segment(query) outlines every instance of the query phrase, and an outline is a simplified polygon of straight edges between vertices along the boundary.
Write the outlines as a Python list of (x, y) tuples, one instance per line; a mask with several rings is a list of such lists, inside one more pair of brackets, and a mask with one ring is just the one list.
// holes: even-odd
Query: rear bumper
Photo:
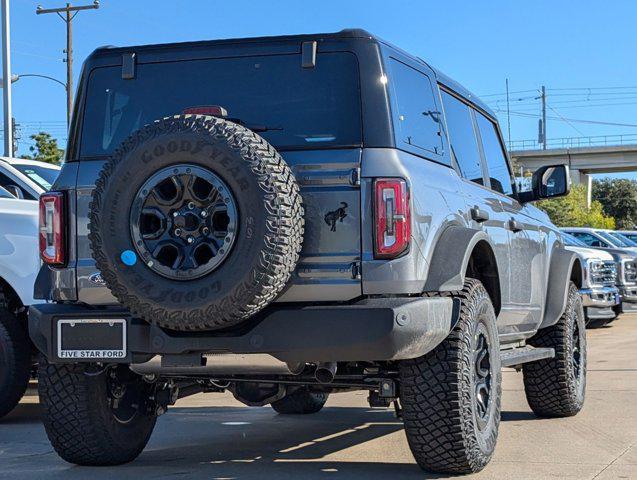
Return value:
[(156, 355), (182, 355), (206, 353), (267, 354), (286, 362), (349, 361), (377, 361), (416, 358), (430, 351), (446, 338), (455, 323), (458, 313), (458, 305), (451, 298), (375, 298), (364, 300), (353, 305), (296, 307), (272, 305), (261, 314), (259, 320), (239, 333), (173, 332), (153, 326), (131, 316), (129, 312), (119, 307), (96, 308), (80, 304), (43, 304), (30, 307), (29, 318), (30, 336), (37, 347), (52, 363), (77, 362), (97, 362), (98, 358), (69, 360), (58, 358), (57, 322), (61, 320), (84, 319), (126, 319), (127, 355), (123, 358), (106, 360), (119, 363), (137, 363), (145, 361)]
[(614, 306), (620, 303), (619, 291), (617, 287), (594, 287), (592, 288), (588, 288), (580, 289), (580, 293), (584, 307), (602, 308), (606, 308)]

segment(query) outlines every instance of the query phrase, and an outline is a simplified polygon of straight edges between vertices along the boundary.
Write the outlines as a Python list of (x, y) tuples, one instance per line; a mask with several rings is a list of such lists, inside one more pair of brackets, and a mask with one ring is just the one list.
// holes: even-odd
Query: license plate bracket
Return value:
[(104, 318), (94, 318), (90, 319), (58, 319), (57, 324), (57, 351), (59, 359), (67, 359), (79, 361), (121, 360), (127, 358), (127, 323), (125, 319)]

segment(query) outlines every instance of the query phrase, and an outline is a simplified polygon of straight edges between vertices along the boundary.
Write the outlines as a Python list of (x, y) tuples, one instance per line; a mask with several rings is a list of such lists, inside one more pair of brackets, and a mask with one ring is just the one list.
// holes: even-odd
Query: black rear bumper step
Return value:
[[(70, 359), (59, 357), (58, 321), (93, 319), (126, 319), (126, 356), (103, 360), (115, 363), (136, 363), (147, 360), (156, 355), (189, 355), (201, 353), (269, 354), (284, 362), (349, 361), (378, 361), (416, 358), (430, 351), (446, 338), (457, 320), (459, 308), (456, 301), (449, 298), (408, 298), (370, 298), (353, 305), (299, 306), (271, 306), (256, 325), (246, 331), (232, 335), (215, 332), (174, 332), (154, 326), (132, 316), (127, 310), (120, 308), (94, 308), (81, 304), (45, 304), (30, 306), (29, 331), (34, 344), (52, 363), (93, 362), (102, 360), (94, 356)], [(91, 349), (97, 349), (94, 339), (90, 339)]]
[(502, 367), (512, 367), (539, 360), (555, 357), (555, 352), (553, 348), (537, 348), (528, 346), (501, 351), (500, 355)]

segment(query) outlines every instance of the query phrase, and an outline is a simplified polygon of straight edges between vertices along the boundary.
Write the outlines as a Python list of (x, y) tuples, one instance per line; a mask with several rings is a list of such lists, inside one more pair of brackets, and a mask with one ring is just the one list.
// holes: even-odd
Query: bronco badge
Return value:
[(330, 226), (330, 231), (335, 232), (336, 230), (336, 225), (337, 221), (342, 223), (344, 218), (347, 216), (346, 209), (349, 205), (345, 202), (341, 202), (339, 208), (333, 211), (327, 213), (324, 218), (326, 224)]

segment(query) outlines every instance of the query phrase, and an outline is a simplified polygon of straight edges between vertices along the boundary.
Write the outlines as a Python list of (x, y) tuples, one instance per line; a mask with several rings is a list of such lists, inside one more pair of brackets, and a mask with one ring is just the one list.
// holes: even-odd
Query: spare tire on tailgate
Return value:
[(214, 330), (234, 326), (257, 312), (277, 297), (284, 287), (296, 265), (303, 238), (303, 209), (298, 186), (289, 167), (275, 149), (257, 134), (239, 125), (216, 117), (199, 115), (182, 115), (162, 119), (140, 129), (123, 142), (102, 169), (92, 196), (89, 230), (92, 253), (105, 282), (119, 302), (147, 321), (173, 330)]

